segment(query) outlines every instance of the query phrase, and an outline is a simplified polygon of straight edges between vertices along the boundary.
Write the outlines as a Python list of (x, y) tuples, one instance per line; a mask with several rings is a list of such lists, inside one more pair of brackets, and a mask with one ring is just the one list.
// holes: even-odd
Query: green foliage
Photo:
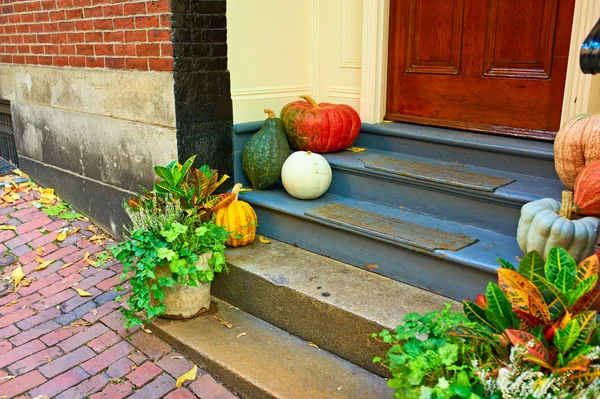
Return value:
[(52, 206), (48, 206), (41, 209), (48, 215), (51, 216), (57, 216), (63, 219), (68, 220), (73, 220), (84, 217), (84, 215), (73, 210), (69, 204), (65, 203), (59, 203)]
[[(389, 386), (396, 389), (394, 397), (414, 399), (423, 398), (439, 399), (466, 398), (475, 399), (483, 396), (484, 391), (473, 371), (471, 364), (474, 359), (483, 359), (487, 361), (493, 359), (497, 344), (491, 335), (487, 335), (487, 341), (464, 338), (470, 333), (478, 336), (485, 333), (475, 328), (462, 313), (451, 311), (449, 303), (444, 310), (431, 312), (424, 315), (412, 313), (406, 315), (402, 324), (396, 327), (395, 331), (384, 330), (378, 334), (373, 334), (373, 338), (391, 345), (384, 358), (377, 357), (373, 360), (389, 368), (393, 378), (388, 381)], [(445, 334), (451, 330), (459, 330), (464, 334), (461, 338)]]
[(129, 206), (133, 208), (150, 206), (152, 201), (156, 199), (160, 202), (167, 202), (173, 200), (178, 201), (184, 209), (189, 210), (194, 209), (194, 213), (198, 215), (205, 221), (209, 219), (214, 211), (226, 206), (234, 200), (235, 196), (230, 193), (213, 194), (230, 176), (224, 175), (220, 178), (217, 170), (212, 169), (207, 165), (203, 165), (199, 168), (192, 167), (196, 156), (192, 156), (182, 164), (174, 161), (165, 166), (156, 166), (154, 170), (159, 179), (154, 185), (154, 192), (146, 191), (145, 195), (129, 201)]
[[(191, 168), (195, 157), (191, 157), (182, 165), (175, 161), (164, 167), (157, 166), (154, 171), (161, 179), (155, 184), (153, 192), (147, 192), (123, 204), (133, 224), (126, 230), (130, 233), (126, 240), (111, 248), (113, 256), (125, 265), (121, 281), (128, 279), (131, 286), (131, 294), (127, 300), (127, 308), (122, 310), (128, 327), (141, 324), (165, 313), (164, 296), (163, 288), (179, 284), (196, 287), (200, 283), (209, 283), (214, 279), (214, 275), (227, 269), (224, 253), (228, 233), (223, 227), (217, 226), (209, 215), (215, 204), (220, 204), (229, 198), (228, 194), (212, 195), (212, 193), (228, 176), (218, 179), (218, 174), (205, 165), (199, 169)], [(198, 267), (197, 262), (203, 253), (212, 253), (208, 268)], [(157, 267), (168, 266), (166, 270), (157, 271)]]

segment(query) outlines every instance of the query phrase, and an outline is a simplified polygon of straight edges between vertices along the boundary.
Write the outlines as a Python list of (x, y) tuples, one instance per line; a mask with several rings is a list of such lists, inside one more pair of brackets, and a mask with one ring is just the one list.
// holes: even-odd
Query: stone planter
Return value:
[[(210, 307), (211, 300), (210, 293), (211, 283), (198, 283), (198, 287), (186, 286), (187, 285), (176, 284), (172, 287), (166, 287), (162, 288), (164, 292), (164, 298), (163, 302), (166, 306), (166, 310), (165, 314), (159, 317), (173, 319), (183, 319), (192, 318), (207, 311)], [(204, 253), (198, 260), (197, 267), (204, 269), (209, 267), (208, 261), (212, 257), (212, 253)], [(158, 278), (170, 276), (171, 272), (168, 266), (160, 266), (155, 269), (155, 273)], [(152, 298), (152, 305), (156, 306), (157, 302)]]

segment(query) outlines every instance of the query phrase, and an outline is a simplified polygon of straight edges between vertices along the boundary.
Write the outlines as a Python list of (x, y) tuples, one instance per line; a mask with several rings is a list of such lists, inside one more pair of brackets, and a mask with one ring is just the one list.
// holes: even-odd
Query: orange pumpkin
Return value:
[(554, 145), (555, 168), (558, 175), (563, 183), (568, 189), (573, 190), (577, 176), (583, 168), (596, 160), (600, 160), (600, 115), (579, 114), (565, 123), (557, 134)]
[(574, 205), (576, 213), (591, 216), (595, 216), (600, 217), (600, 159), (590, 164), (583, 168), (577, 177), (574, 188)]
[(230, 234), (226, 244), (228, 246), (235, 247), (244, 246), (253, 242), (255, 238), (257, 225), (257, 217), (255, 212), (249, 204), (243, 201), (239, 201), (238, 197), (242, 184), (238, 183), (234, 187), (231, 193), (235, 195), (235, 198), (227, 207), (219, 209), (215, 216), (215, 223), (220, 226), (224, 227)]

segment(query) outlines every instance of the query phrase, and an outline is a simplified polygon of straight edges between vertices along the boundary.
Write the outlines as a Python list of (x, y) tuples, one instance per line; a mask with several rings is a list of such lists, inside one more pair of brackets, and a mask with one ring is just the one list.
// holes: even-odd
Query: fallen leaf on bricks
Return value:
[(176, 383), (176, 387), (179, 388), (183, 385), (184, 382), (189, 381), (193, 381), (196, 379), (198, 367), (195, 364), (194, 367), (184, 374), (178, 378), (177, 377)]
[(46, 261), (42, 261), (42, 263), (34, 270), (38, 271), (42, 270), (46, 268), (56, 260), (54, 259), (53, 259)]
[(15, 288), (18, 286), (21, 281), (25, 276), (25, 274), (21, 266), (18, 266), (11, 274), (11, 279), (13, 283)]
[(3, 306), (8, 307), (12, 306), (18, 303), (18, 300), (14, 300), (10, 301), (11, 302), (5, 304), (5, 305)]
[(16, 230), (16, 226), (10, 225), (2, 225), (1, 227), (0, 225), (0, 230)]
[(75, 263), (73, 262), (69, 262), (65, 264), (61, 267), (60, 271), (61, 270), (67, 268)]
[(44, 356), (49, 364), (50, 363), (52, 362), (52, 359), (48, 356)]
[(80, 297), (91, 297), (92, 295), (92, 294), (88, 292), (78, 288), (76, 290)]
[(43, 248), (45, 247), (39, 247), (38, 249), (37, 247), (36, 254), (40, 256), (43, 255), (45, 249)]

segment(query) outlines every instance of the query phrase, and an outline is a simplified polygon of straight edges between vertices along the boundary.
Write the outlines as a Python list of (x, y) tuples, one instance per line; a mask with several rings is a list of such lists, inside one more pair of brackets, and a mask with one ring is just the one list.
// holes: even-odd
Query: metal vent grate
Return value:
[(10, 102), (5, 100), (0, 100), (0, 156), (18, 166), (18, 158), (11, 113), (10, 112)]

